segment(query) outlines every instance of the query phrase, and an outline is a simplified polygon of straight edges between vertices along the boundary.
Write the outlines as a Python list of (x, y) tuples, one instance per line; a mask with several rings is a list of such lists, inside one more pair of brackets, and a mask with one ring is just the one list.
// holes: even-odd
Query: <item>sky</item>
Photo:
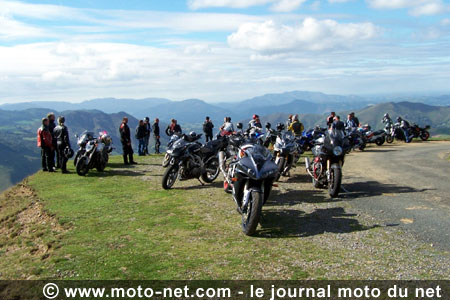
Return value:
[(235, 101), (264, 94), (298, 90), (316, 91), (339, 94), (381, 94), (404, 93), (437, 94), (450, 92), (450, 1), (442, 0), (173, 0), (169, 1), (147, 0), (10, 1), (0, 0), (0, 103), (30, 101), (80, 101), (102, 97), (133, 98), (161, 97), (176, 100), (197, 98), (209, 101)]

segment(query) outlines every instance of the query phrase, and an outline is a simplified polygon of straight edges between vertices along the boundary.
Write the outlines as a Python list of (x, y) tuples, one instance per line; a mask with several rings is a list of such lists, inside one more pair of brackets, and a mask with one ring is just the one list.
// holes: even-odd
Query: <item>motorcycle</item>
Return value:
[(197, 179), (203, 184), (200, 180), (200, 178), (207, 183), (213, 182), (217, 177), (219, 173), (219, 163), (217, 155), (218, 149), (219, 146), (211, 141), (204, 146), (197, 141), (201, 138), (201, 134), (193, 136), (189, 135), (184, 135), (173, 143), (172, 147), (166, 151), (172, 157), (162, 179), (162, 187), (165, 189), (171, 189), (178, 178), (181, 181), (192, 179)]
[(294, 137), (291, 132), (285, 132), (276, 137), (276, 142), (274, 146), (275, 163), (278, 167), (278, 174), (276, 177), (276, 181), (278, 181), (281, 175), (288, 176), (289, 172), (293, 165), (298, 161), (299, 157), (298, 145)]
[(112, 142), (111, 138), (106, 131), (100, 132), (98, 138), (95, 138), (93, 133), (85, 131), (80, 137), (76, 136), (78, 139), (77, 143), (80, 147), (76, 154), (74, 162), (78, 176), (84, 176), (88, 173), (90, 169), (96, 168), (100, 172), (104, 171), (105, 168), (109, 159), (109, 154), (113, 151)]
[(385, 122), (384, 133), (385, 131), (385, 138), (386, 142), (390, 144), (391, 143), (394, 141), (394, 124), (391, 122), (393, 121), (389, 121)]
[[(171, 148), (174, 143), (183, 136), (176, 133), (172, 135), (168, 144), (167, 149)], [(162, 164), (162, 165), (165, 169), (169, 164), (171, 159), (171, 157), (166, 151)]]
[(367, 143), (374, 143), (378, 146), (379, 146), (383, 145), (386, 139), (385, 136), (386, 134), (384, 130), (372, 131), (371, 126), (367, 125), (366, 125), (362, 127), (364, 133), (367, 141)]
[(316, 141), (316, 145), (312, 148), (312, 152), (315, 158), (310, 162), (309, 158), (305, 158), (306, 169), (308, 173), (312, 178), (313, 186), (316, 188), (328, 188), (329, 195), (334, 198), (339, 195), (342, 179), (342, 167), (344, 163), (345, 154), (349, 152), (351, 148), (349, 141), (342, 130), (333, 129), (329, 129), (324, 136), (320, 138)]
[(429, 139), (430, 135), (429, 131), (430, 127), (429, 125), (423, 128), (419, 127), (417, 124), (413, 124), (410, 128), (410, 131), (414, 138), (419, 138), (423, 141), (427, 141)]
[(228, 168), (227, 180), (232, 183), (232, 194), (237, 207), (238, 212), (242, 215), (242, 229), (245, 234), (250, 236), (254, 234), (260, 219), (262, 211), (262, 207), (266, 202), (270, 195), (274, 181), (278, 172), (278, 166), (273, 162), (271, 152), (262, 145), (259, 144), (255, 138), (251, 138), (245, 141), (240, 136), (229, 140), (238, 150), (237, 155)]
[(349, 142), (350, 142), (351, 149), (358, 149), (362, 151), (366, 148), (367, 144), (367, 139), (365, 135), (360, 129), (356, 128), (351, 128), (353, 129), (348, 130), (347, 134)]

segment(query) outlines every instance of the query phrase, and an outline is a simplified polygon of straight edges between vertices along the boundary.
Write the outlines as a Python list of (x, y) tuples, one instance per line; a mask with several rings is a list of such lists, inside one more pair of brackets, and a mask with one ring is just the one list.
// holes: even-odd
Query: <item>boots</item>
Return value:
[(129, 156), (130, 164), (137, 164), (137, 162), (135, 162), (133, 158), (133, 154), (131, 153)]
[(124, 163), (125, 165), (129, 165), (128, 158), (126, 154), (124, 154), (123, 157)]

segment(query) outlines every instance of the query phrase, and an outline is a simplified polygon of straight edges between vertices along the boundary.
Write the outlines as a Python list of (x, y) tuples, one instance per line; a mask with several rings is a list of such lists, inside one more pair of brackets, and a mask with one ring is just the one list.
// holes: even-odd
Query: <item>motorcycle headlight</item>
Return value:
[(169, 149), (165, 152), (170, 155), (173, 153), (173, 150), (171, 149)]
[(333, 154), (336, 156), (341, 156), (343, 152), (343, 150), (341, 146), (337, 146), (333, 148)]

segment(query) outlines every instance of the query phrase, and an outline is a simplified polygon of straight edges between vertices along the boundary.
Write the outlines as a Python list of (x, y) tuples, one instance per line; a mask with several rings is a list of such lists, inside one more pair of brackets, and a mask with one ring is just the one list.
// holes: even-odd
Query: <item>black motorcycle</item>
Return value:
[(430, 135), (429, 131), (430, 127), (429, 125), (423, 128), (419, 127), (417, 124), (413, 124), (410, 128), (410, 131), (413, 136), (413, 138), (419, 138), (423, 141), (427, 141), (429, 139)]
[(111, 137), (105, 132), (100, 132), (99, 137), (95, 138), (93, 133), (85, 131), (80, 137), (76, 136), (78, 138), (78, 142), (79, 148), (76, 154), (74, 162), (76, 169), (78, 175), (84, 176), (88, 173), (90, 169), (96, 168), (98, 172), (102, 172), (105, 168), (109, 159), (109, 155), (113, 150)]
[[(171, 137), (167, 147), (167, 149), (170, 149), (176, 141), (182, 137), (182, 135), (180, 134), (174, 133)], [(165, 169), (169, 164), (171, 159), (171, 157), (166, 151), (162, 164), (162, 165)]]
[(237, 207), (238, 212), (242, 215), (242, 229), (245, 234), (250, 236), (254, 234), (260, 219), (262, 207), (266, 202), (270, 195), (274, 181), (278, 172), (278, 166), (273, 162), (271, 153), (268, 149), (258, 143), (258, 140), (253, 137), (244, 141), (242, 137), (237, 136), (230, 139), (230, 143), (238, 150), (236, 156), (229, 166), (228, 171), (227, 180), (232, 183), (232, 194)]
[(204, 182), (209, 183), (213, 182), (217, 177), (219, 173), (219, 163), (217, 155), (219, 145), (215, 141), (211, 141), (204, 146), (197, 141), (201, 138), (201, 134), (197, 135), (189, 134), (191, 135), (184, 135), (179, 139), (174, 142), (171, 148), (167, 150), (167, 154), (169, 154), (171, 158), (168, 166), (163, 176), (162, 183), (162, 187), (165, 189), (171, 189), (178, 178), (181, 181), (192, 179), (202, 179)]
[(275, 162), (278, 167), (278, 174), (275, 181), (279, 181), (280, 176), (288, 176), (289, 172), (293, 165), (298, 161), (299, 157), (299, 146), (291, 132), (285, 132), (277, 136), (274, 148)]
[(316, 145), (311, 149), (314, 156), (313, 162), (311, 163), (308, 158), (305, 158), (306, 168), (312, 179), (313, 184), (315, 188), (328, 188), (329, 195), (332, 197), (337, 197), (339, 193), (342, 179), (342, 167), (344, 163), (345, 154), (349, 152), (351, 148), (349, 141), (342, 130), (331, 129), (326, 132), (327, 133), (316, 141)]

